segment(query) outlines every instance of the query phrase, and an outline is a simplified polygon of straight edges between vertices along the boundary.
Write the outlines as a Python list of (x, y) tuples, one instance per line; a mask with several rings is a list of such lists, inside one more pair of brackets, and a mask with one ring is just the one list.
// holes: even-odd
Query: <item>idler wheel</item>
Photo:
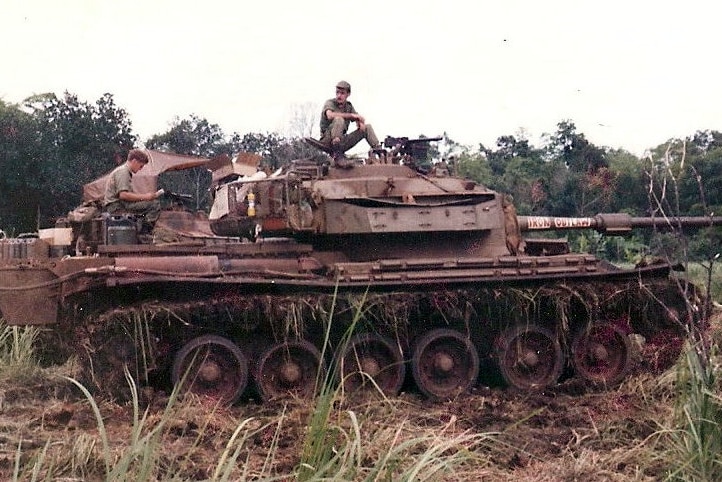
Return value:
[(382, 335), (371, 333), (364, 333), (353, 336), (343, 349), (337, 353), (336, 358), (339, 379), (346, 391), (367, 390), (380, 390), (385, 396), (394, 396), (399, 393), (405, 378), (406, 369), (402, 353), (397, 344)]
[(228, 404), (234, 404), (240, 398), (247, 386), (248, 378), (248, 361), (241, 349), (229, 339), (215, 335), (205, 335), (193, 339), (184, 345), (175, 357), (172, 373), (173, 383), (185, 390), (196, 394), (213, 398)]
[(501, 375), (508, 385), (522, 390), (532, 390), (541, 389), (556, 383), (562, 371), (564, 358), (560, 345), (554, 333), (546, 328), (534, 325), (519, 325), (508, 329), (501, 333), (496, 343), (496, 358)]
[(451, 329), (434, 329), (421, 336), (415, 343), (411, 363), (413, 377), (420, 391), (430, 399), (439, 400), (447, 400), (467, 391), (475, 384), (479, 373), (480, 365), (477, 350), (469, 338), (458, 331)]
[(265, 401), (289, 395), (304, 398), (312, 398), (316, 391), (317, 381), (324, 382), (325, 369), (321, 360), (321, 354), (314, 345), (306, 341), (291, 341), (273, 345), (262, 354), (257, 367), (255, 379), (260, 396)]
[(592, 326), (587, 330), (580, 333), (576, 336), (572, 345), (572, 360), (576, 374), (592, 384), (606, 386), (618, 384), (627, 374), (631, 366), (632, 352), (631, 343), (627, 335), (620, 327), (610, 323), (603, 323)]

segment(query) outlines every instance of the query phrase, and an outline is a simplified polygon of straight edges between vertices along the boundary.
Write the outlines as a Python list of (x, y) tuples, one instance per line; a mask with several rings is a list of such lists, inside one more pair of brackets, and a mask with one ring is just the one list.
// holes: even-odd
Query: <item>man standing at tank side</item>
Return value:
[(106, 183), (104, 199), (104, 209), (110, 213), (121, 211), (129, 212), (143, 216), (145, 225), (149, 227), (158, 219), (160, 212), (160, 204), (157, 200), (163, 193), (162, 189), (152, 193), (137, 193), (133, 192), (131, 183), (132, 175), (141, 170), (149, 161), (147, 154), (139, 149), (133, 149), (128, 152), (127, 161), (119, 166), (111, 172)]
[[(342, 157), (343, 153), (355, 146), (364, 137), (372, 149), (380, 149), (380, 143), (371, 125), (366, 123), (364, 117), (358, 114), (351, 103), (347, 100), (351, 92), (351, 85), (345, 81), (339, 81), (336, 86), (336, 97), (326, 101), (323, 107), (320, 121), (321, 141), (324, 145), (330, 147), (334, 158)], [(356, 122), (357, 130), (347, 134), (348, 129), (351, 122)]]

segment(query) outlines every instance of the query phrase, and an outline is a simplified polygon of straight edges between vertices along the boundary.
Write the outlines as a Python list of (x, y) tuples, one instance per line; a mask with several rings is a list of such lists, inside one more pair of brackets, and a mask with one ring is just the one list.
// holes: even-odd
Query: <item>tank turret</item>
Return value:
[[(503, 196), (476, 183), (459, 178), (420, 173), (410, 166), (397, 164), (371, 165), (358, 165), (351, 168), (327, 168), (297, 163), (286, 172), (260, 179), (241, 179), (220, 185), (215, 192), (214, 206), (210, 216), (210, 226), (216, 234), (224, 236), (278, 237), (287, 236), (312, 244), (319, 249), (334, 248), (357, 260), (373, 259), (385, 256), (433, 256), (452, 255), (462, 252), (472, 255), (498, 255), (507, 253)], [(252, 200), (254, 212), (248, 212)]]
[(510, 199), (473, 181), (452, 176), (444, 165), (422, 171), (409, 153), (433, 139), (390, 138), (396, 148), (379, 163), (360, 162), (341, 168), (300, 161), (295, 162), (286, 170), (267, 176), (262, 172), (217, 183), (214, 190), (214, 202), (210, 217), (210, 227), (219, 236), (245, 236), (251, 239), (286, 236), (311, 244), (317, 249), (341, 251), (349, 260), (366, 261), (387, 257), (393, 258), (520, 255), (525, 254), (562, 254), (568, 252), (565, 240), (521, 239), (525, 233), (544, 230), (570, 230), (593, 229), (608, 235), (622, 235), (636, 228), (684, 228), (722, 225), (722, 217), (633, 217), (624, 213), (609, 213), (588, 217), (571, 218), (538, 216), (518, 216)]

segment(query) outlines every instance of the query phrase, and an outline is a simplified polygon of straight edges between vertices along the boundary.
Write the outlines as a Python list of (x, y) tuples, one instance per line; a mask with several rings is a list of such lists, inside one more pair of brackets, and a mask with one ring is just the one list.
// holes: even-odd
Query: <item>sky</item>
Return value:
[(220, 126), (226, 134), (277, 132), (286, 135), (298, 134), (298, 114), (318, 116), (324, 100), (333, 97), (336, 82), (344, 79), (352, 84), (351, 102), (382, 139), (386, 136), (447, 136), (463, 145), (493, 147), (500, 135), (526, 136), (535, 146), (563, 120), (569, 120), (596, 146), (625, 149), (637, 155), (662, 143), (706, 129), (722, 130), (722, 101), (719, 68), (721, 2), (694, 0), (665, 2), (641, 0), (493, 0), (489, 1), (367, 0), (356, 2), (321, 0), (190, 1), (186, 0), (3, 0), (0, 21), (0, 99), (13, 104), (38, 93), (72, 93), (90, 104), (110, 92), (118, 107), (125, 109), (140, 140), (167, 131), (175, 119), (196, 115)]

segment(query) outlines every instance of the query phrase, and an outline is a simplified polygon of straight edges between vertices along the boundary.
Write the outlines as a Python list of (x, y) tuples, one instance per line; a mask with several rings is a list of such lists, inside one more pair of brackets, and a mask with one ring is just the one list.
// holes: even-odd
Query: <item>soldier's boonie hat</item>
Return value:
[(336, 88), (339, 89), (344, 89), (348, 92), (350, 93), (351, 91), (351, 87), (349, 83), (345, 81), (340, 81), (336, 84)]

